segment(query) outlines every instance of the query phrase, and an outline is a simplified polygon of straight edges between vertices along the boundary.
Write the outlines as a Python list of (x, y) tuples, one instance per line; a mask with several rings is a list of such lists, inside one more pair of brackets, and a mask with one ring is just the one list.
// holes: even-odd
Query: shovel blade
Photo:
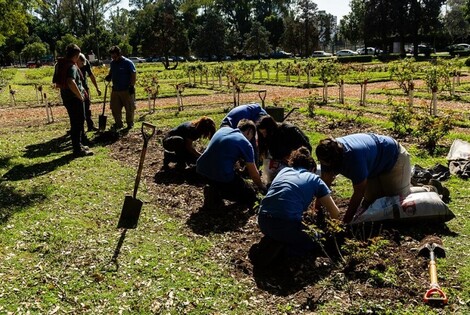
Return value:
[(143, 203), (142, 201), (131, 196), (126, 196), (118, 224), (117, 228), (136, 229), (137, 225)]
[(99, 115), (99, 129), (100, 131), (104, 131), (106, 128), (107, 120), (107, 116), (103, 115)]

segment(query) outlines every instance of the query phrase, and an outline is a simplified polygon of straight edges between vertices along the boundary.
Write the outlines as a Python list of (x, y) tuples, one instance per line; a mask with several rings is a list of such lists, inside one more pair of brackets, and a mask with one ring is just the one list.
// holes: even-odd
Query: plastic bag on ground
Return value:
[(424, 191), (412, 193), (403, 199), (399, 196), (385, 197), (379, 198), (373, 203), (362, 213), (354, 218), (351, 225), (368, 222), (412, 222), (417, 221), (424, 222), (446, 222), (456, 217), (453, 213), (441, 199), (437, 193)]

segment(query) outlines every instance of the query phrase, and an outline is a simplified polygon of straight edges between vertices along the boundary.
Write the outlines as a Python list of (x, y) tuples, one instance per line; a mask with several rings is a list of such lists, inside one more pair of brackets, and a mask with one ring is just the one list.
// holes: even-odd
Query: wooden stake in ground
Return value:
[(9, 85), (10, 99), (10, 100), (12, 104), (12, 106), (16, 106), (16, 100), (15, 98), (16, 90), (13, 90), (11, 87), (11, 85)]
[(180, 83), (175, 85), (177, 97), (178, 112), (179, 111), (185, 110), (184, 109), (182, 97), (182, 93), (184, 90), (184, 83)]
[(47, 96), (45, 92), (44, 94), (45, 106), (47, 118), (47, 123), (49, 124), (53, 122), (54, 122), (54, 120), (51, 106), (50, 102), (47, 101)]

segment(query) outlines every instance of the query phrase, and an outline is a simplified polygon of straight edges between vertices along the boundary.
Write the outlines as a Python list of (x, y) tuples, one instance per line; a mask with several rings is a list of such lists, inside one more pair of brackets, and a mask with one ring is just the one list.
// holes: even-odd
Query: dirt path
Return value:
[[(32, 126), (46, 123), (46, 112), (44, 107), (21, 108), (5, 107), (0, 107), (0, 124), (4, 127), (20, 125)], [(297, 98), (305, 98), (310, 95), (319, 96), (322, 94), (322, 88), (304, 89), (299, 88), (267, 85), (250, 85), (250, 88), (256, 90), (267, 89), (266, 104), (272, 104), (277, 100), (284, 102), (287, 100)], [(184, 97), (184, 105), (205, 104), (233, 104), (233, 96), (230, 94), (214, 94), (203, 96), (190, 96)], [(444, 101), (440, 100), (437, 105), (441, 109), (445, 109), (452, 110), (464, 113), (470, 111), (470, 104), (462, 101)], [(344, 89), (344, 94), (347, 99), (359, 99), (361, 89), (359, 85), (355, 85), (347, 84)], [(391, 81), (385, 82), (369, 83), (366, 90), (371, 91), (379, 89), (397, 89), (397, 83)], [(240, 103), (260, 102), (259, 96), (257, 91), (242, 93), (240, 96)], [(156, 105), (161, 107), (177, 105), (176, 97), (158, 98)], [(54, 106), (53, 109), (54, 118), (62, 120), (67, 114), (63, 106)], [(367, 100), (372, 103), (376, 100), (385, 100), (388, 96), (381, 94), (367, 94)], [(337, 86), (330, 86), (328, 93), (330, 101), (336, 99), (338, 94), (338, 90)], [(145, 111), (148, 107), (148, 102), (140, 99), (137, 103), (137, 111)], [(92, 110), (95, 120), (101, 110), (101, 104), (96, 103), (92, 105)], [(420, 99), (416, 99), (415, 103), (421, 106), (429, 105), (429, 100)], [(424, 83), (417, 80), (416, 85), (417, 89), (424, 89)], [(406, 101), (405, 97), (394, 96), (394, 101), (399, 99)], [(462, 77), (462, 82), (470, 81), (470, 77)], [(109, 109), (107, 109), (107, 115), (111, 116)]]

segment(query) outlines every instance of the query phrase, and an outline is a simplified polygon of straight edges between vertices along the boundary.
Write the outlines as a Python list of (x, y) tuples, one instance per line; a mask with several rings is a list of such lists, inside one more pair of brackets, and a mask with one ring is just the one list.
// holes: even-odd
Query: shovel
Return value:
[(433, 302), (436, 303), (447, 304), (448, 300), (447, 296), (441, 289), (438, 283), (437, 278), (437, 269), (435, 259), (435, 257), (442, 258), (446, 256), (443, 246), (435, 242), (437, 240), (426, 240), (426, 238), (420, 243), (424, 244), (419, 248), (418, 255), (430, 258), (429, 265), (430, 282), (430, 287), (424, 295), (423, 299), (425, 303), (429, 303)]
[(145, 122), (142, 125), (141, 130), (144, 142), (143, 143), (143, 148), (141, 152), (140, 160), (134, 187), (133, 196), (125, 196), (125, 199), (118, 224), (117, 228), (134, 229), (138, 226), (137, 225), (143, 203), (142, 201), (136, 198), (137, 191), (139, 185), (145, 157), (148, 143), (151, 137), (155, 134), (156, 128), (157, 127), (153, 125)]
[(99, 115), (99, 129), (100, 131), (104, 131), (106, 128), (107, 120), (107, 116), (105, 116), (105, 110), (107, 94), (108, 85), (110, 84), (105, 84), (105, 89), (103, 105), (102, 109), (102, 113), (103, 114)]

